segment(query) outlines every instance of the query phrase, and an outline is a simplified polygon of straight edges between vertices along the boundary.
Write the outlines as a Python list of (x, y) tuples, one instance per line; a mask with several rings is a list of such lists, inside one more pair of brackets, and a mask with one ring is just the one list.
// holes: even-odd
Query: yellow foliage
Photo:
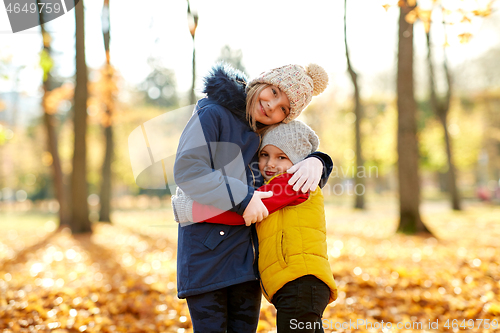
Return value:
[[(406, 14), (405, 19), (408, 23), (413, 24), (418, 20), (422, 21), (426, 32), (430, 31), (432, 11), (436, 9), (441, 10), (443, 14), (443, 21), (449, 25), (460, 24), (464, 25), (465, 29), (470, 30), (469, 26), (472, 21), (472, 16), (481, 17), (486, 17), (492, 14), (492, 5), (495, 0), (486, 0), (486, 2), (479, 4), (480, 8), (474, 9), (469, 9), (465, 1), (459, 2), (457, 0), (458, 6), (453, 10), (451, 10), (442, 6), (442, 1), (437, 0), (433, 0), (431, 9), (424, 9), (419, 6), (418, 5), (416, 0), (398, 0), (398, 7), (414, 7), (411, 11)], [(458, 36), (461, 43), (465, 43), (469, 42), (472, 36), (470, 32), (465, 32)], [(384, 7), (387, 11), (390, 6), (385, 3)], [(451, 17), (459, 17), (459, 19), (454, 19)]]
[(46, 31), (43, 35), (43, 43), (45, 47), (49, 47), (51, 43), (52, 39), (51, 35), (48, 33)]
[(118, 92), (117, 82), (119, 78), (116, 71), (112, 65), (107, 64), (99, 70), (99, 79), (89, 83), (89, 91), (90, 97), (88, 103), (93, 111), (91, 116), (97, 116), (97, 120), (105, 127), (112, 125), (115, 120), (116, 114), (116, 95)]
[(405, 19), (408, 23), (413, 24), (415, 23), (418, 18), (418, 11), (416, 8), (412, 10), (405, 16)]
[(267, 332), (273, 328), (273, 327), (270, 323), (266, 321), (260, 320), (257, 327), (257, 332)]
[(60, 103), (64, 101), (68, 101), (72, 100), (74, 92), (74, 88), (73, 84), (66, 83), (61, 86), (51, 91), (46, 92), (42, 103), (44, 107), (44, 111), (50, 114), (53, 114), (57, 112), (57, 108), (59, 107)]
[(464, 44), (469, 42), (472, 37), (472, 34), (467, 32), (465, 33), (463, 33), (458, 35), (460, 42), (460, 43)]
[(500, 303), (493, 303), (495, 304), (491, 304), (488, 309), (488, 313), (489, 313), (495, 316), (500, 316)]
[(492, 12), (491, 7), (492, 6), (487, 6), (489, 7), (477, 10), (474, 10), (472, 13), (477, 16), (485, 17), (490, 16)]
[(53, 158), (50, 152), (46, 151), (42, 154), (42, 163), (44, 166), (48, 166), (52, 165), (53, 161)]
[[(127, 222), (117, 217), (115, 225), (95, 224), (93, 235), (73, 235), (65, 229), (58, 231), (50, 238), (38, 229), (22, 230), (14, 237), (4, 229), (0, 234), (0, 285), (5, 291), (0, 297), (0, 329), (22, 332), (31, 325), (43, 325), (53, 327), (52, 332), (75, 331), (86, 325), (87, 332), (181, 332), (191, 332), (192, 326), (186, 302), (176, 297), (175, 234), (172, 238), (172, 228), (176, 227), (171, 217), (167, 217), (165, 228), (158, 229), (150, 225), (154, 211), (131, 213), (127, 210), (122, 216)], [(394, 234), (395, 219), (392, 212), (380, 208), (363, 214), (335, 206), (332, 213), (327, 215), (329, 223), (327, 235), (331, 266), (339, 289), (339, 298), (327, 307), (324, 314), (325, 323), (341, 323), (359, 319), (389, 322), (419, 322), (473, 319), (493, 319), (500, 315), (500, 296), (496, 291), (499, 275), (497, 259), (500, 255), (500, 249), (495, 246), (500, 236), (500, 227), (497, 222), (500, 211), (498, 207), (473, 207), (462, 213), (436, 212), (423, 217), (439, 238), (410, 236)], [(270, 332), (275, 330), (275, 311), (272, 305), (263, 300), (257, 332)], [(14, 249), (19, 242), (35, 245), (30, 239), (33, 234), (40, 234), (38, 240), (41, 246), (33, 246), (28, 254), (23, 254), (23, 248)], [(43, 264), (43, 270), (33, 277), (32, 272), (36, 264)], [(10, 259), (5, 256), (11, 249), (16, 255)], [(144, 264), (152, 268), (147, 274), (143, 274)], [(162, 261), (163, 265), (153, 265), (154, 260)], [(161, 285), (161, 293), (153, 285)], [(393, 332), (405, 332), (394, 327)], [(352, 332), (365, 332), (361, 329)]]
[(423, 21), (424, 27), (425, 32), (428, 33), (430, 30), (430, 21)]
[(468, 16), (464, 15), (461, 21), (461, 23), (470, 23), (472, 22), (470, 18)]

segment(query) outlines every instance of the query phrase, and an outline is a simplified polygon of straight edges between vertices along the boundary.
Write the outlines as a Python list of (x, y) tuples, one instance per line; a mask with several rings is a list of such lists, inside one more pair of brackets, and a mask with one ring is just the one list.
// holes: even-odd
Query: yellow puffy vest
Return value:
[(304, 203), (294, 206), (287, 206), (271, 214), (261, 222), (256, 224), (259, 242), (259, 260), (258, 264), (261, 277), (261, 284), (264, 296), (270, 302), (275, 293), (287, 283), (305, 275), (314, 275), (328, 285), (330, 289), (330, 296), (329, 303), (334, 301), (337, 297), (337, 290), (328, 259), (326, 237), (326, 222), (324, 210), (323, 194), (319, 186)]

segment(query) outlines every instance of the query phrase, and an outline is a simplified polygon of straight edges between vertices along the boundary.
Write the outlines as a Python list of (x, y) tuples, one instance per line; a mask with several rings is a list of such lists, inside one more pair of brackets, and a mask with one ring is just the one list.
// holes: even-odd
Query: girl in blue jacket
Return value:
[[(195, 201), (227, 211), (232, 211), (242, 215), (247, 225), (260, 221), (268, 216), (268, 212), (261, 199), (273, 195), (253, 190), (264, 182), (258, 170), (257, 152), (260, 144), (260, 136), (273, 125), (295, 119), (309, 103), (314, 95), (321, 93), (327, 85), (328, 78), (321, 66), (311, 65), (305, 68), (297, 65), (288, 65), (265, 72), (249, 82), (242, 73), (223, 65), (216, 65), (205, 79), (204, 92), (207, 96), (199, 100), (190, 119), (181, 136), (174, 166), (174, 174), (176, 185)], [(260, 309), (261, 296), (257, 265), (258, 245), (254, 226), (196, 223), (178, 228), (177, 280), (178, 298), (186, 298), (195, 332), (256, 332)], [(317, 187), (320, 180), (325, 183), (333, 165), (329, 156), (316, 151), (293, 167), (294, 175), (290, 180), (295, 190), (306, 192)]]

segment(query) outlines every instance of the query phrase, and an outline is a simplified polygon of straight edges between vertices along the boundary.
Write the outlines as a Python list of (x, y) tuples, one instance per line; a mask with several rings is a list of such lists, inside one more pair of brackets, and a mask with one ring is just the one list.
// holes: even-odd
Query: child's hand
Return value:
[(298, 192), (300, 188), (304, 194), (308, 191), (314, 191), (317, 187), (321, 179), (323, 168), (323, 164), (318, 158), (310, 157), (297, 163), (290, 168), (287, 172), (295, 174), (290, 178), (288, 184), (293, 186), (293, 190)]
[(266, 218), (269, 214), (268, 210), (262, 202), (262, 199), (268, 198), (274, 195), (272, 191), (264, 192), (255, 191), (251, 199), (242, 216), (244, 218), (246, 226), (249, 226), (254, 223), (259, 222)]

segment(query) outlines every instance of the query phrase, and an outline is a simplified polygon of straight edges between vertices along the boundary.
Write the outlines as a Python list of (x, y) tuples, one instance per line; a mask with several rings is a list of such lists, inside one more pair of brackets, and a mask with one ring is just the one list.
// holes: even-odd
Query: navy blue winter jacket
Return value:
[[(186, 194), (199, 203), (211, 205), (221, 209), (234, 211), (242, 215), (252, 197), (255, 187), (259, 187), (263, 181), (258, 169), (258, 160), (257, 153), (260, 143), (260, 138), (250, 127), (245, 117), (246, 98), (245, 89), (247, 79), (243, 74), (223, 65), (216, 65), (205, 79), (205, 89), (206, 97), (198, 101), (192, 116), (181, 135), (174, 168), (175, 182)], [(179, 226), (178, 233), (177, 271), (178, 297), (183, 298), (219, 289), (236, 284), (258, 279), (257, 259), (258, 241), (254, 227), (224, 225), (222, 224), (197, 223), (186, 226)], [(309, 155), (319, 158), (325, 166), (322, 178), (321, 185), (325, 184), (331, 171), (333, 164), (329, 156), (319, 151)]]

